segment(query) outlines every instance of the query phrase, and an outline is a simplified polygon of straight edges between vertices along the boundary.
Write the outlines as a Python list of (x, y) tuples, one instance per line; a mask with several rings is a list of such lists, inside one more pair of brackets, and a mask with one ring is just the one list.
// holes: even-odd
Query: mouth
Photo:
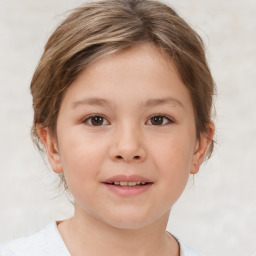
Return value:
[(102, 182), (109, 185), (112, 185), (124, 187), (131, 187), (142, 186), (150, 184), (154, 183), (153, 182), (149, 182), (139, 181), (131, 182), (121, 181), (118, 181), (114, 182)]
[(102, 182), (106, 187), (107, 187), (113, 192), (121, 196), (132, 196), (140, 194), (148, 190), (154, 182), (144, 177), (136, 175), (127, 176), (125, 175), (118, 175), (110, 178)]

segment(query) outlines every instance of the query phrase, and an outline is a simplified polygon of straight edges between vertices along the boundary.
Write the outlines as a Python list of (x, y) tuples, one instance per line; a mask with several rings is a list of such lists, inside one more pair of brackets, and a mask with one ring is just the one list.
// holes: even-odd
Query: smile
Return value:
[(117, 175), (103, 181), (102, 183), (111, 191), (120, 196), (133, 196), (138, 195), (144, 192), (151, 188), (154, 183), (154, 182), (144, 177), (136, 175), (129, 175), (131, 176), (123, 175)]
[(135, 186), (139, 186), (147, 184), (147, 182), (143, 182), (139, 181), (135, 182), (128, 182), (123, 181), (119, 182), (107, 183), (110, 184), (120, 186), (127, 186), (131, 187)]

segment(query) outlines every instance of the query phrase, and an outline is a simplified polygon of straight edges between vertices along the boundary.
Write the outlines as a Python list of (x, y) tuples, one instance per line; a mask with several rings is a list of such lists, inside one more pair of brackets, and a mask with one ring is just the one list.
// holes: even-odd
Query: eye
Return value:
[(161, 115), (156, 115), (158, 116), (154, 116), (150, 118), (147, 122), (147, 124), (158, 126), (162, 126), (170, 123), (173, 123), (173, 121), (169, 118), (165, 116)]
[(86, 119), (82, 122), (91, 126), (100, 126), (109, 125), (109, 123), (103, 116), (97, 115), (92, 115), (94, 116), (90, 116), (86, 118)]

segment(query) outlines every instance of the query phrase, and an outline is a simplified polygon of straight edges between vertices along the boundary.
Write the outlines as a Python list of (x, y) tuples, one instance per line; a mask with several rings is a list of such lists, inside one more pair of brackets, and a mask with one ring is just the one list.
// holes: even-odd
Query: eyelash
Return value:
[(175, 122), (170, 118), (165, 115), (161, 114), (158, 114), (151, 116), (146, 123), (151, 120), (152, 123), (152, 119), (155, 118), (162, 118), (166, 120), (164, 124), (159, 125), (155, 125), (151, 124), (154, 126), (164, 126)]
[[(87, 123), (93, 120), (92, 119), (96, 117), (101, 118), (105, 120), (107, 120), (103, 115), (99, 114), (92, 114), (94, 115), (90, 115), (85, 118), (82, 122), (83, 123), (84, 123), (90, 126), (100, 126), (107, 125), (105, 124), (98, 125), (94, 125), (91, 123), (92, 124)], [(107, 122), (109, 123), (108, 120)]]
[[(103, 115), (99, 114), (92, 114), (94, 115), (90, 115), (83, 120), (82, 123), (84, 123), (90, 126), (102, 126), (109, 125), (110, 123)], [(150, 117), (146, 123), (147, 124), (150, 120), (152, 124), (152, 120), (154, 118), (162, 118), (164, 121), (165, 119), (164, 124), (157, 125), (151, 124), (151, 125), (156, 126), (164, 126), (175, 122), (170, 118), (165, 115), (161, 114), (157, 114), (155, 115)], [(103, 124), (95, 125), (93, 125), (91, 121), (92, 121), (93, 117), (94, 118), (98, 117), (96, 118), (102, 118), (103, 120)], [(107, 124), (104, 124), (104, 120), (106, 122), (107, 120)]]

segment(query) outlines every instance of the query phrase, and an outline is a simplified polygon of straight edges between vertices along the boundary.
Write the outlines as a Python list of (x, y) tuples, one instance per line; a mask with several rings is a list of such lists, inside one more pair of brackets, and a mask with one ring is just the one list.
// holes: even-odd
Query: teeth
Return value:
[(137, 181), (133, 182), (129, 182), (121, 181), (119, 182), (114, 182), (113, 181), (114, 185), (127, 186), (133, 186), (140, 185), (144, 185), (147, 183), (145, 182), (138, 181), (136, 182)]
[(136, 186), (137, 182), (128, 182), (128, 186)]

